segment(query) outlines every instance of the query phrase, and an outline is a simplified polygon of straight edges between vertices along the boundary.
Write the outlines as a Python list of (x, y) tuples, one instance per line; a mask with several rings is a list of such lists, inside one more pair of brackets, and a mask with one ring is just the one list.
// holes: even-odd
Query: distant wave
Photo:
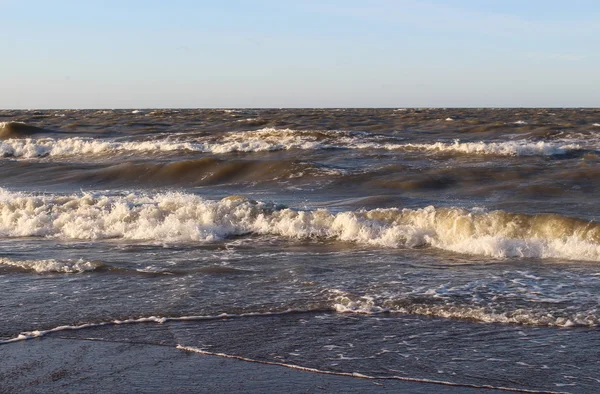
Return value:
[(130, 183), (160, 185), (202, 185), (233, 182), (263, 182), (287, 180), (308, 176), (329, 176), (338, 174), (335, 169), (321, 168), (314, 164), (285, 159), (268, 161), (254, 160), (222, 160), (212, 157), (205, 157), (198, 159), (158, 163), (124, 162), (87, 172), (75, 172), (70, 179), (82, 182), (93, 182), (97, 184), (126, 184)]
[(193, 151), (206, 151), (203, 144), (184, 143), (175, 143), (163, 141), (153, 141), (121, 142), (88, 138), (76, 137), (63, 139), (49, 138), (32, 139), (30, 138), (22, 139), (12, 139), (0, 142), (0, 154), (5, 157), (32, 158), (51, 156), (69, 156), (92, 155), (111, 153), (128, 152), (147, 152), (188, 150)]
[(523, 140), (500, 142), (461, 142), (457, 140), (452, 143), (447, 143), (439, 142), (428, 144), (416, 144), (390, 145), (388, 149), (398, 149), (415, 150), (439, 152), (451, 152), (467, 154), (507, 156), (543, 156), (562, 155), (572, 151), (581, 150), (582, 146), (578, 144), (561, 142), (560, 141), (554, 142), (536, 141), (538, 142)]
[(515, 257), (552, 258), (574, 260), (600, 261), (600, 224), (553, 214), (528, 215), (499, 211), (466, 210), (459, 208), (381, 209), (350, 211), (334, 213), (324, 209), (310, 210), (296, 210), (265, 203), (251, 201), (239, 196), (232, 196), (218, 201), (206, 200), (198, 196), (184, 193), (132, 194), (125, 196), (113, 196), (90, 194), (64, 196), (15, 193), (0, 188), (0, 237), (38, 236), (71, 239), (106, 239), (115, 238), (158, 242), (203, 242), (219, 240), (232, 236), (254, 233), (301, 239), (330, 239), (389, 248), (429, 246), (454, 252), (498, 258)]
[[(167, 140), (132, 141), (128, 142), (78, 137), (59, 139), (55, 138), (25, 139), (10, 139), (0, 143), (0, 154), (4, 156), (30, 158), (49, 156), (73, 156), (89, 154), (106, 154), (124, 152), (153, 152), (186, 151), (210, 153), (255, 152), (297, 149), (319, 149), (329, 147), (321, 142), (326, 134), (319, 132), (308, 132), (285, 130), (263, 129), (264, 130), (235, 133), (227, 133), (218, 140), (211, 138), (203, 140), (187, 142), (175, 142)], [(336, 136), (343, 134), (342, 132), (329, 132)]]
[(29, 137), (36, 134), (45, 133), (52, 133), (52, 131), (37, 127), (33, 126), (20, 122), (0, 122), (0, 140)]
[(256, 131), (232, 132), (221, 135), (198, 138), (188, 141), (178, 141), (167, 139), (159, 139), (140, 141), (125, 141), (79, 137), (63, 138), (10, 138), (0, 142), (0, 155), (5, 157), (26, 158), (83, 156), (88, 155), (111, 155), (130, 152), (143, 152), (147, 153), (185, 151), (218, 154), (241, 152), (262, 152), (288, 150), (317, 150), (328, 149), (421, 151), (436, 153), (455, 153), (475, 155), (516, 156), (543, 156), (560, 155), (589, 148), (589, 139), (575, 140), (535, 141), (526, 140), (462, 142), (458, 140), (451, 142), (413, 143), (400, 143), (397, 138), (366, 133), (339, 131), (304, 131), (285, 129), (264, 128)]

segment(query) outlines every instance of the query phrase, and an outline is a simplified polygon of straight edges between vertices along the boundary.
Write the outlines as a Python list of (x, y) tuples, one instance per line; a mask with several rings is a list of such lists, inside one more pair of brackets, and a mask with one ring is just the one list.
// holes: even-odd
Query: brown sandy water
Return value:
[(5, 344), (41, 335), (153, 343), (344, 374), (353, 373), (386, 378), (399, 377), (472, 385), (547, 391), (592, 392), (599, 391), (600, 359), (596, 358), (600, 317), (600, 209), (597, 203), (600, 142), (600, 109), (411, 109), (183, 110), (86, 110), (0, 111), (0, 285), (2, 292), (0, 335)]

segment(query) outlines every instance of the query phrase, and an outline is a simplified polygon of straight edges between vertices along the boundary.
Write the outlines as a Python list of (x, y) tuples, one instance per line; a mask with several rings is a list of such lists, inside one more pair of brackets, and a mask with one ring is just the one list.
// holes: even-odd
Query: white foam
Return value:
[[(463, 142), (456, 140), (452, 143), (439, 142), (424, 144), (405, 144), (377, 142), (373, 136), (359, 134), (357, 135), (342, 131), (302, 131), (287, 129), (264, 128), (260, 130), (240, 133), (229, 133), (220, 141), (206, 149), (214, 153), (268, 151), (296, 149), (302, 149), (309, 150), (335, 148), (358, 149), (413, 150), (421, 150), (435, 152), (455, 152), (467, 154), (508, 156), (529, 156), (540, 155), (545, 156), (565, 154), (569, 151), (583, 149), (578, 143), (571, 141), (555, 141), (551, 142), (522, 140), (510, 141), (488, 142), (483, 141), (475, 142)], [(455, 120), (449, 118), (445, 120)]]
[(10, 266), (32, 271), (39, 273), (57, 272), (60, 273), (79, 273), (88, 271), (92, 271), (98, 268), (99, 264), (82, 260), (82, 259), (74, 261), (69, 260), (65, 261), (58, 261), (53, 259), (41, 260), (15, 260), (4, 258), (0, 258), (0, 265)]
[(386, 147), (391, 150), (400, 149), (417, 150), (439, 152), (454, 152), (468, 154), (487, 155), (510, 156), (547, 156), (567, 154), (570, 151), (582, 149), (582, 147), (578, 144), (562, 142), (549, 142), (541, 141), (535, 142), (524, 140), (496, 142), (462, 142), (456, 140), (452, 143), (447, 143), (439, 142), (427, 144), (393, 144)]
[[(498, 387), (487, 385), (476, 385), (457, 383), (445, 381), (399, 376), (376, 376), (368, 375), (358, 372), (344, 372), (323, 370), (294, 364), (251, 359), (246, 357), (217, 352), (211, 352), (199, 348), (177, 344), (176, 348), (183, 351), (192, 352), (204, 355), (215, 356), (243, 361), (284, 367), (301, 371), (338, 376), (344, 376), (372, 380), (394, 380), (427, 383), (458, 387), (483, 388), (488, 389), (511, 390), (510, 388)], [(237, 317), (256, 316), (268, 316), (299, 312), (294, 310), (271, 313), (259, 313), (239, 315), (234, 315), (224, 314), (212, 316), (192, 316), (167, 318), (154, 316), (135, 319), (117, 320), (104, 322), (83, 324), (75, 326), (64, 325), (47, 330), (36, 330), (28, 332), (24, 332), (13, 338), (5, 340), (0, 340), (0, 345), (23, 341), (44, 336), (56, 332), (78, 330), (89, 328), (113, 325), (154, 323), (161, 324), (170, 321), (211, 320)], [(537, 392), (524, 389), (520, 389), (518, 391), (535, 393)]]
[[(209, 153), (256, 152), (296, 149), (314, 150), (329, 147), (330, 146), (317, 140), (318, 138), (306, 132), (289, 130), (261, 129), (262, 130), (237, 133), (227, 133), (219, 140), (202, 140), (187, 142), (174, 142), (166, 140), (131, 141), (127, 142), (104, 139), (98, 139), (77, 137), (61, 139), (53, 138), (27, 139), (10, 139), (0, 142), (0, 156), (6, 156), (24, 158), (32, 158), (50, 156), (68, 156), (110, 154), (125, 152), (149, 152), (188, 151)], [(336, 132), (332, 132), (331, 139), (338, 136)]]
[(291, 209), (281, 209), (269, 204), (254, 202), (238, 196), (233, 196), (217, 201), (207, 200), (195, 195), (182, 193), (132, 194), (125, 196), (111, 196), (87, 193), (66, 196), (54, 195), (37, 195), (10, 192), (0, 188), (0, 236), (9, 237), (35, 236), (68, 239), (108, 239), (115, 238), (147, 241), (152, 243), (175, 242), (205, 242), (223, 239), (230, 236), (251, 233), (306, 239), (329, 239), (390, 248), (430, 246), (460, 253), (500, 258), (511, 257), (551, 258), (600, 261), (599, 227), (587, 222), (573, 226), (572, 219), (555, 216), (530, 217), (497, 211), (491, 212), (453, 208), (381, 209), (342, 212), (334, 213), (324, 209), (302, 211)]
[[(343, 131), (301, 131), (289, 129), (264, 128), (256, 131), (229, 133), (220, 141), (206, 148), (210, 152), (214, 153), (268, 151), (298, 149), (312, 150), (334, 148), (359, 149), (412, 150), (421, 150), (435, 152), (455, 152), (467, 154), (508, 156), (529, 156), (540, 155), (545, 156), (565, 154), (570, 151), (582, 149), (581, 145), (571, 140), (567, 141), (555, 141), (551, 142), (522, 140), (490, 142), (483, 141), (473, 142), (463, 142), (456, 140), (452, 143), (437, 142), (426, 144), (405, 144), (377, 142), (375, 137), (367, 134), (354, 134)], [(445, 120), (454, 120), (452, 117)]]
[[(254, 152), (299, 149), (312, 150), (327, 147), (319, 141), (318, 137), (308, 132), (299, 131), (287, 129), (264, 128), (256, 131), (238, 132), (227, 133), (218, 143), (211, 146), (211, 153), (248, 152)], [(333, 137), (338, 136), (339, 132), (329, 132), (335, 134)], [(324, 136), (328, 136), (325, 132)]]
[(80, 330), (88, 328), (116, 325), (122, 325), (148, 323), (154, 323), (163, 324), (169, 321), (191, 321), (214, 320), (230, 318), (253, 317), (281, 315), (293, 313), (300, 313), (309, 312), (309, 310), (297, 309), (289, 309), (289, 310), (270, 312), (261, 312), (241, 314), (235, 314), (223, 313), (216, 315), (197, 315), (177, 317), (169, 317), (153, 316), (137, 318), (133, 318), (122, 320), (116, 320), (93, 323), (86, 323), (79, 325), (66, 325), (60, 326), (46, 330), (36, 330), (23, 332), (12, 338), (4, 340), (0, 340), (0, 345), (15, 342), (23, 341), (44, 336), (55, 332)]
[(169, 140), (123, 141), (78, 137), (66, 138), (10, 139), (0, 142), (0, 156), (20, 158), (102, 155), (132, 152), (160, 152), (185, 151), (221, 154), (236, 152), (261, 152), (297, 149), (302, 150), (313, 150), (339, 148), (346, 149), (414, 150), (434, 152), (456, 152), (465, 154), (510, 156), (555, 155), (563, 154), (589, 146), (589, 137), (583, 141), (579, 139), (561, 140), (551, 142), (522, 140), (489, 142), (484, 141), (472, 142), (463, 142), (456, 140), (452, 143), (439, 142), (427, 143), (408, 143), (380, 142), (382, 137), (365, 133), (354, 133), (343, 131), (306, 131), (287, 129), (264, 128), (254, 131), (224, 133), (221, 137), (204, 137), (189, 141), (180, 142)]
[(92, 323), (88, 323), (75, 326), (68, 325), (60, 326), (46, 330), (35, 330), (21, 333), (13, 338), (5, 340), (0, 340), (0, 344), (4, 344), (22, 341), (41, 337), (55, 332), (79, 330), (88, 328), (105, 326), (108, 325), (135, 324), (133, 323), (146, 323), (150, 322), (159, 323), (163, 323), (171, 319), (152, 316), (137, 319), (117, 320), (106, 322)]
[(184, 150), (206, 152), (211, 150), (204, 144), (198, 144), (182, 142), (156, 141), (120, 142), (87, 138), (74, 137), (74, 138), (59, 139), (51, 138), (33, 139), (29, 138), (23, 139), (11, 139), (0, 142), (0, 156), (5, 156), (24, 158), (33, 158), (49, 156), (78, 156), (125, 152), (149, 152), (172, 151)]
[(348, 294), (342, 291), (335, 289), (328, 290), (334, 297), (334, 302), (333, 309), (338, 312), (343, 313), (373, 314), (387, 312), (391, 309), (376, 304), (376, 303), (373, 297), (365, 296), (359, 297), (358, 299), (354, 299)]
[(277, 366), (302, 371), (327, 375), (343, 376), (369, 380), (393, 380), (420, 383), (436, 384), (445, 386), (469, 388), (486, 389), (491, 389), (507, 391), (515, 391), (529, 393), (540, 393), (540, 391), (521, 389), (515, 389), (507, 387), (484, 385), (478, 385), (463, 383), (456, 383), (447, 381), (401, 376), (393, 375), (380, 376), (368, 375), (358, 372), (347, 372), (320, 370), (320, 369), (302, 366), (294, 364), (271, 361), (259, 360), (253, 359), (246, 357), (218, 352), (214, 352), (208, 351), (195, 347), (178, 344), (176, 348), (188, 352), (197, 353), (203, 355), (219, 357), (267, 365)]
[(600, 127), (600, 123), (594, 123), (593, 126), (598, 127)]
[(554, 315), (550, 312), (535, 312), (522, 309), (509, 312), (496, 312), (482, 307), (458, 305), (445, 306), (437, 305), (412, 305), (409, 307), (403, 307), (391, 311), (395, 313), (413, 314), (454, 319), (469, 320), (490, 323), (513, 324), (558, 327), (597, 327), (600, 323), (597, 315), (589, 315), (585, 316), (575, 313), (571, 316), (566, 317), (558, 315)]
[[(151, 323), (162, 324), (172, 321), (199, 321), (240, 318), (277, 316), (297, 313), (320, 312), (332, 312), (362, 314), (389, 313), (408, 314), (481, 321), (482, 322), (519, 324), (563, 327), (584, 326), (598, 326), (600, 322), (597, 317), (585, 317), (578, 314), (570, 317), (554, 317), (549, 313), (542, 311), (537, 313), (520, 309), (512, 312), (498, 313), (491, 312), (481, 307), (466, 305), (436, 305), (414, 304), (391, 308), (375, 307), (372, 298), (363, 296), (356, 301), (351, 301), (352, 296), (340, 290), (328, 290), (333, 296), (331, 308), (305, 309), (294, 308), (278, 311), (252, 312), (239, 314), (229, 313), (223, 313), (212, 315), (195, 315), (175, 317), (161, 316), (154, 316), (124, 319), (120, 319), (75, 325), (64, 325), (45, 330), (35, 330), (22, 332), (12, 338), (0, 340), (0, 345), (28, 340), (45, 336), (53, 333), (65, 331), (72, 331), (105, 326), (139, 324)], [(361, 305), (364, 299), (368, 305)]]
[[(508, 310), (506, 305), (490, 305), (486, 307), (468, 304), (455, 303), (448, 301), (444, 303), (434, 302), (413, 301), (401, 296), (396, 300), (393, 296), (388, 298), (368, 296), (355, 296), (343, 291), (335, 289), (329, 289), (333, 310), (340, 313), (369, 314), (392, 313), (418, 315), (493, 323), (529, 325), (559, 327), (595, 327), (600, 325), (600, 317), (594, 308), (585, 312), (581, 311), (558, 310), (554, 311), (546, 309), (540, 310), (521, 308)], [(432, 291), (416, 295), (420, 298), (428, 298), (432, 300), (436, 298)]]

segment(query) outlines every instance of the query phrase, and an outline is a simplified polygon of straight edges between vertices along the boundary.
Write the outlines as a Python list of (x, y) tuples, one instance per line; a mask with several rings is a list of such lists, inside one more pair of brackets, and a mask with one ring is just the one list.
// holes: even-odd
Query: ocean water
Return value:
[(196, 352), (340, 374), (535, 391), (591, 393), (600, 391), (600, 183), (600, 109), (273, 109), (183, 110), (84, 110), (0, 111), (0, 315), (0, 345), (48, 336), (162, 344)]

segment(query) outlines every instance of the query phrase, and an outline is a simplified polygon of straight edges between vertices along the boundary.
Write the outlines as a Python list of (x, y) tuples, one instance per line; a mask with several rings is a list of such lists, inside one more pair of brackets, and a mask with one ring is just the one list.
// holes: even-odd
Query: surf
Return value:
[(431, 247), (458, 253), (498, 258), (531, 258), (600, 261), (600, 223), (553, 214), (541, 214), (533, 215), (501, 211), (429, 206), (415, 209), (394, 208), (333, 212), (326, 209), (293, 209), (274, 203), (253, 201), (240, 196), (209, 200), (193, 194), (177, 192), (118, 195), (91, 193), (68, 195), (39, 195), (0, 190), (0, 235), (4, 237), (49, 237), (63, 239), (119, 239), (138, 240), (157, 243), (168, 242), (212, 242), (246, 234), (269, 235), (292, 239), (325, 240), (329, 239), (386, 248), (412, 248)]

